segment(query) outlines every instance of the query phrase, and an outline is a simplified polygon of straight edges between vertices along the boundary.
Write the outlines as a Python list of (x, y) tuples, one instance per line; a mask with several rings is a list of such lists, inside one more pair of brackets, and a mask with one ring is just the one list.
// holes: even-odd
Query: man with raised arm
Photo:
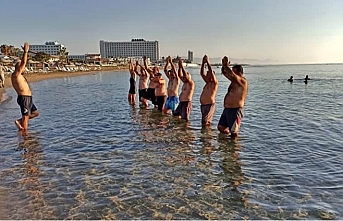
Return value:
[[(178, 92), (180, 83), (180, 79), (177, 74), (175, 66), (172, 61), (172, 58), (169, 56), (168, 55), (164, 71), (166, 75), (169, 80), (168, 82), (167, 93), (168, 97), (166, 102), (164, 111), (165, 113), (169, 113), (169, 110), (171, 110), (173, 114), (179, 103)], [(169, 71), (168, 68), (169, 64), (171, 65), (171, 69)]]
[(245, 101), (248, 91), (248, 85), (247, 81), (243, 76), (243, 68), (241, 65), (237, 65), (233, 66), (231, 71), (229, 66), (230, 64), (228, 57), (224, 56), (222, 60), (222, 72), (225, 77), (231, 81), (228, 91), (224, 99), (224, 110), (219, 121), (218, 125), (218, 129), (221, 133), (230, 134), (233, 139), (238, 135), (240, 125), (244, 110), (244, 105)]
[[(138, 61), (136, 61), (135, 71), (136, 73), (139, 77), (139, 101), (140, 101), (146, 106), (148, 106), (147, 101), (145, 104), (142, 100), (142, 96), (146, 93), (147, 93), (148, 86), (149, 80), (149, 75), (145, 69), (140, 65)], [(138, 69), (139, 66), (140, 68), (140, 72), (136, 69)]]
[(164, 78), (163, 78), (161, 73), (156, 73), (154, 79), (152, 79), (156, 84), (155, 83), (156, 88), (155, 89), (156, 103), (158, 110), (162, 112), (164, 109), (165, 104), (167, 95), (166, 84), (166, 82)]
[[(214, 112), (215, 112), (215, 97), (217, 93), (218, 87), (218, 81), (208, 59), (207, 55), (206, 54), (203, 58), (202, 62), (201, 71), (200, 70), (201, 76), (205, 82), (205, 87), (204, 85), (203, 90), (200, 97), (201, 108), (202, 118), (202, 125), (208, 126), (211, 125)], [(208, 70), (206, 74), (205, 73), (205, 63), (207, 66)]]
[(18, 61), (15, 66), (15, 71), (11, 74), (11, 79), (13, 87), (18, 94), (17, 101), (18, 105), (19, 105), (21, 110), (22, 118), (15, 120), (15, 124), (20, 131), (24, 131), (26, 135), (28, 131), (28, 123), (30, 119), (37, 117), (39, 113), (36, 107), (33, 102), (32, 95), (30, 88), (26, 79), (23, 75), (26, 66), (29, 48), (29, 44), (25, 41), (23, 49), (24, 50), (21, 61)]
[(179, 97), (180, 101), (180, 102), (173, 114), (175, 116), (181, 117), (181, 119), (186, 119), (184, 120), (189, 121), (190, 117), (190, 113), (192, 108), (192, 100), (194, 92), (195, 86), (194, 82), (191, 78), (191, 77), (190, 73), (185, 71), (182, 60), (180, 58), (178, 66), (179, 64), (178, 75), (179, 77), (183, 83), (182, 90)]
[(159, 68), (156, 66), (151, 69), (147, 64), (147, 60), (146, 56), (143, 56), (144, 66), (145, 70), (149, 73), (150, 77), (150, 82), (147, 91), (142, 97), (142, 102), (146, 104), (148, 104), (148, 100), (151, 100), (152, 104), (154, 104), (155, 107), (157, 107), (156, 98), (155, 94), (156, 82), (152, 80), (155, 78), (155, 74), (159, 73)]

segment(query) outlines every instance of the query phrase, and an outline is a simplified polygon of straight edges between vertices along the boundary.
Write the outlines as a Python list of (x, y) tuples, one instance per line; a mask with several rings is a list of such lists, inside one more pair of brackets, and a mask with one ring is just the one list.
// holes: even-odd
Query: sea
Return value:
[[(249, 87), (239, 138), (234, 140), (217, 132), (217, 124), (223, 109), (223, 100), (230, 82), (220, 72), (219, 67), (214, 67), (219, 81), (219, 89), (216, 98), (216, 109), (211, 127), (205, 128), (201, 127), (201, 116), (199, 99), (204, 83), (201, 78), (199, 69), (188, 69), (196, 85), (190, 122), (186, 123), (169, 115), (161, 114), (151, 106), (147, 109), (128, 104), (129, 72), (101, 72), (84, 76), (60, 78), (31, 83), (35, 104), (40, 112), (39, 117), (30, 121), (29, 126), (30, 132), (27, 138), (18, 134), (13, 120), (20, 118), (20, 109), (16, 102), (16, 92), (9, 88), (6, 95), (11, 98), (0, 105), (0, 219), (206, 219), (343, 219), (343, 64), (311, 65), (289, 65), (245, 66), (244, 71)], [(311, 79), (306, 85), (302, 80), (307, 74)], [(295, 78), (293, 84), (286, 81), (291, 75)]]

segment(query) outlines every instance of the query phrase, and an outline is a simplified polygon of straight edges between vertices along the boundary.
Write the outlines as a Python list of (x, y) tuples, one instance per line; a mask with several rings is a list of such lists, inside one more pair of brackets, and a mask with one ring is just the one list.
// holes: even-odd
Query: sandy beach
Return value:
[[(99, 72), (116, 71), (123, 71), (127, 70), (127, 67), (102, 67), (101, 70), (82, 71), (70, 72), (60, 72), (60, 71), (44, 73), (25, 73), (24, 75), (27, 79), (29, 83), (41, 81), (51, 79), (65, 77), (73, 77), (78, 76), (87, 75)], [(6, 75), (5, 86), (5, 88), (0, 88), (0, 104), (5, 101), (6, 101), (7, 97), (6, 96), (6, 89), (12, 87), (12, 83), (10, 77), (10, 75)]]

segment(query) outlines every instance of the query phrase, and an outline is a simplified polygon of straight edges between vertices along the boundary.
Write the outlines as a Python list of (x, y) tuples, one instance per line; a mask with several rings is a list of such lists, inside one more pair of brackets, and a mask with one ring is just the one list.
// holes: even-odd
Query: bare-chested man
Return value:
[(11, 74), (11, 79), (13, 87), (18, 95), (17, 102), (20, 107), (21, 111), (22, 117), (21, 119), (15, 120), (15, 124), (20, 131), (24, 131), (26, 135), (28, 128), (28, 123), (30, 119), (37, 117), (39, 113), (36, 107), (33, 102), (32, 95), (30, 88), (26, 79), (23, 75), (26, 66), (29, 48), (29, 44), (25, 41), (23, 49), (24, 50), (22, 58), (15, 66), (15, 71)]
[(151, 100), (152, 104), (154, 104), (155, 108), (157, 106), (155, 93), (156, 83), (156, 82), (152, 80), (155, 78), (155, 74), (159, 73), (159, 68), (156, 66), (151, 69), (147, 64), (147, 60), (146, 56), (143, 56), (144, 66), (145, 70), (149, 73), (150, 80), (149, 85), (147, 91), (142, 97), (142, 101), (147, 107), (148, 105), (148, 100)]
[[(208, 59), (207, 54), (203, 57), (201, 69), (200, 74), (201, 72), (201, 76), (205, 82), (206, 83), (201, 94), (200, 99), (201, 106), (202, 120), (202, 124), (207, 126), (211, 125), (213, 116), (215, 109), (215, 97), (217, 93), (218, 87), (218, 81)], [(206, 74), (205, 73), (205, 63), (207, 66), (208, 70)]]
[(228, 91), (224, 99), (224, 110), (219, 121), (218, 125), (218, 129), (221, 133), (230, 134), (232, 138), (236, 137), (238, 134), (241, 121), (243, 114), (244, 105), (245, 101), (248, 91), (248, 85), (247, 81), (243, 76), (243, 68), (241, 65), (237, 65), (233, 66), (231, 71), (229, 65), (231, 64), (226, 56), (222, 60), (222, 71), (223, 75), (231, 81)]
[[(165, 113), (169, 113), (169, 109), (170, 110), (174, 113), (179, 103), (178, 92), (179, 91), (180, 79), (176, 71), (175, 65), (173, 64), (172, 59), (170, 56), (168, 56), (164, 70), (164, 71), (166, 75), (169, 80), (168, 82), (167, 93), (168, 97), (166, 102), (164, 111)], [(169, 64), (171, 65), (171, 69), (169, 71), (168, 68)]]
[[(139, 101), (142, 101), (142, 96), (146, 93), (147, 93), (148, 86), (149, 82), (149, 75), (146, 70), (146, 69), (141, 66), (137, 60), (136, 62), (135, 71), (136, 73), (139, 77)], [(138, 67), (140, 67), (140, 71), (138, 71)], [(145, 104), (147, 106), (148, 106), (147, 103), (142, 103)]]
[(156, 84), (155, 83), (156, 89), (155, 87), (156, 104), (158, 108), (158, 110), (162, 112), (164, 108), (166, 100), (167, 93), (166, 86), (166, 82), (164, 78), (163, 78), (161, 73), (156, 73), (154, 79), (152, 79)]
[(180, 101), (180, 102), (177, 108), (172, 115), (177, 116), (182, 118), (180, 119), (186, 119), (184, 120), (189, 121), (190, 117), (190, 113), (192, 108), (192, 100), (194, 92), (195, 86), (194, 82), (191, 78), (191, 77), (190, 73), (185, 71), (182, 60), (180, 58), (178, 66), (179, 64), (178, 75), (179, 77), (183, 83), (182, 90), (179, 97)]

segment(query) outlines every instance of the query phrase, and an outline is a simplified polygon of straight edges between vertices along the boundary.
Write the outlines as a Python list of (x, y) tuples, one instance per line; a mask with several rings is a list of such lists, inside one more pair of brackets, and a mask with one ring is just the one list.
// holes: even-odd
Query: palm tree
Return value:
[(64, 62), (64, 61), (68, 63), (68, 56), (69, 52), (66, 52), (66, 48), (64, 47), (62, 48), (61, 48), (59, 52), (59, 57), (61, 58), (59, 58), (62, 63)]

